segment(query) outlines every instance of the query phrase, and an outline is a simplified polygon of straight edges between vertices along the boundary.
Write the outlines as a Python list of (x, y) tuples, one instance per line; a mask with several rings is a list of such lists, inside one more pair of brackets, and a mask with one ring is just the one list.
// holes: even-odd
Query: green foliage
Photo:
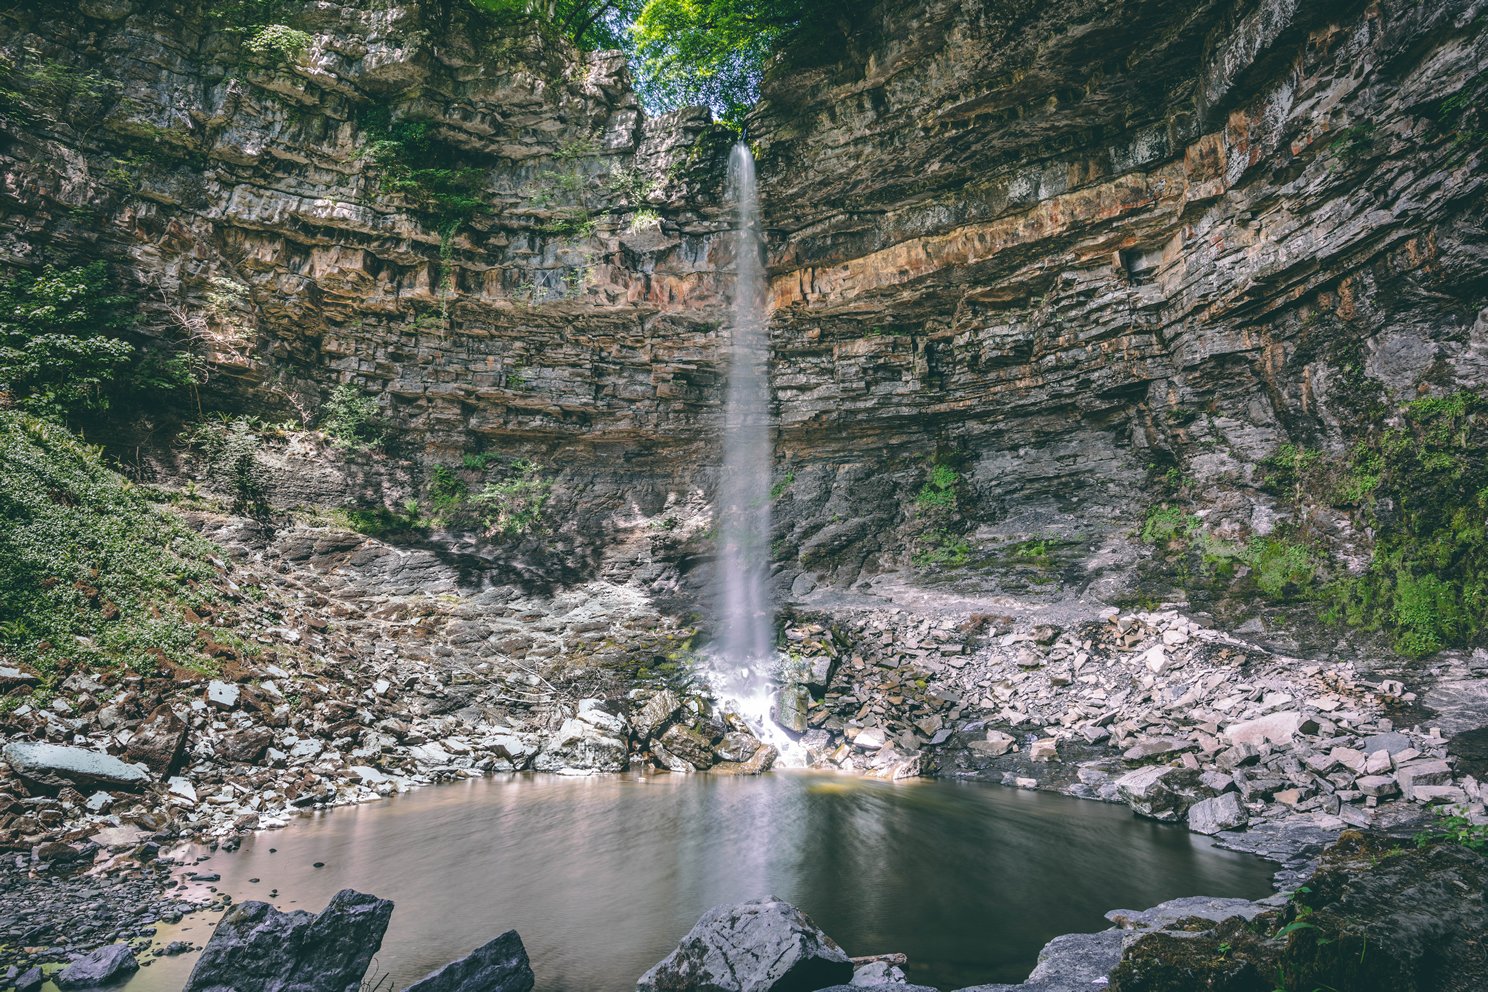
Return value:
[(804, 0), (648, 0), (630, 30), (638, 92), (653, 111), (666, 111), (685, 106), (708, 106), (722, 122), (739, 127), (746, 111), (756, 102), (765, 67), (786, 40), (827, 19), (841, 3), (809, 3)]
[(1331, 617), (1389, 632), (1402, 654), (1420, 657), (1446, 647), (1473, 644), (1488, 630), (1488, 401), (1474, 391), (1417, 400), (1401, 410), (1400, 422), (1355, 447), (1349, 457), (1337, 499), (1352, 505), (1377, 535), (1371, 563), (1363, 575), (1342, 580), (1330, 586)]
[(1057, 540), (1049, 538), (1035, 538), (1020, 542), (1011, 549), (1010, 556), (1015, 560), (1028, 563), (1041, 568), (1049, 566), (1052, 562), (1053, 556), (1059, 545)]
[(1457, 844), (1476, 851), (1488, 851), (1488, 822), (1476, 822), (1467, 816), (1465, 809), (1459, 807), (1454, 809), (1440, 809), (1435, 812), (1436, 821), (1433, 827), (1418, 832), (1414, 838), (1417, 848), (1423, 848), (1439, 843)]
[(658, 212), (648, 209), (636, 210), (629, 223), (628, 230), (632, 233), (637, 233), (641, 231), (659, 229), (661, 225), (661, 217)]
[[(131, 372), (142, 365), (136, 348), (121, 336), (132, 324), (132, 299), (115, 292), (102, 261), (63, 270), (48, 265), (38, 274), (23, 273), (0, 285), (0, 392), (8, 392), (22, 409), (54, 417), (107, 408), (114, 397), (131, 387)], [(189, 382), (189, 375), (182, 367), (179, 379)]]
[(351, 383), (343, 383), (336, 388), (321, 408), (321, 430), (330, 440), (333, 446), (344, 451), (362, 451), (382, 446), (386, 440), (386, 426), (381, 418), (376, 400)]
[(311, 35), (283, 24), (274, 23), (260, 26), (246, 42), (245, 46), (249, 52), (267, 60), (283, 64), (298, 63), (310, 48), (313, 40)]
[(954, 468), (945, 464), (934, 464), (925, 482), (916, 497), (916, 502), (921, 508), (954, 510), (957, 505), (957, 488), (959, 481), (959, 475)]
[(463, 504), (469, 492), (469, 487), (456, 473), (451, 467), (440, 465), (435, 467), (432, 479), (428, 488), (430, 502), (437, 514), (453, 511)]
[(210, 583), (217, 577), (209, 561), (221, 552), (173, 518), (151, 505), (142, 493), (104, 465), (98, 452), (60, 426), (15, 410), (0, 410), (0, 624), (0, 653), (32, 666), (47, 679), (73, 665), (101, 668), (119, 666), (151, 674), (167, 663), (208, 670), (213, 665), (196, 646), (199, 621), (190, 610), (202, 610), (218, 596)]
[(1167, 504), (1160, 504), (1148, 510), (1140, 535), (1144, 543), (1166, 545), (1185, 539), (1198, 525), (1198, 520), (1178, 507)]
[(1312, 550), (1306, 545), (1272, 536), (1255, 538), (1246, 544), (1238, 556), (1251, 570), (1251, 576), (1260, 592), (1272, 599), (1286, 599), (1305, 594), (1310, 590), (1319, 568)]
[(27, 48), (15, 53), (0, 52), (0, 104), (29, 122), (42, 118), (60, 119), (64, 115), (71, 117), (79, 109), (100, 110), (107, 99), (115, 95), (119, 84), (90, 69), (82, 69), (44, 56), (34, 49)]
[(384, 507), (351, 509), (343, 512), (344, 523), (353, 531), (378, 538), (424, 532), (429, 529), (431, 522), (420, 514), (417, 501), (409, 501), (402, 513)]
[(269, 507), (269, 476), (259, 457), (263, 440), (248, 417), (238, 417), (199, 424), (190, 434), (188, 439), (203, 452), (209, 478), (231, 496), (233, 512), (256, 514), (266, 512)]
[(604, 188), (612, 195), (631, 204), (644, 203), (656, 190), (656, 185), (642, 170), (632, 167), (626, 168), (616, 165), (602, 181)]
[(363, 152), (378, 174), (378, 187), (381, 192), (401, 197), (417, 208), (426, 210), (436, 216), (440, 229), (452, 235), (457, 226), (487, 209), (481, 195), (487, 171), (464, 164), (459, 150), (431, 133), (429, 122), (415, 119), (394, 119), (388, 107), (376, 106), (361, 114), (359, 124), (369, 140)]
[(773, 484), (769, 492), (769, 498), (771, 502), (776, 502), (792, 487), (795, 481), (795, 474), (793, 470), (789, 470), (778, 480)]
[(1376, 129), (1374, 123), (1364, 122), (1347, 127), (1339, 132), (1337, 137), (1328, 145), (1338, 163), (1343, 166), (1352, 166), (1370, 154), (1374, 149), (1376, 141)]
[(922, 535), (919, 547), (911, 557), (912, 563), (919, 568), (942, 567), (953, 567), (963, 565), (968, 561), (972, 547), (965, 538), (944, 529), (935, 528)]
[(527, 461), (518, 461), (512, 465), (510, 477), (500, 482), (488, 484), (470, 499), (484, 515), (484, 524), (489, 530), (508, 536), (522, 535), (533, 529), (540, 521), (552, 488), (552, 483), (543, 477), (537, 465)]
[(614, 49), (625, 47), (625, 25), (640, 11), (642, 0), (471, 0), (472, 6), (500, 21), (553, 33), (568, 40), (583, 50)]

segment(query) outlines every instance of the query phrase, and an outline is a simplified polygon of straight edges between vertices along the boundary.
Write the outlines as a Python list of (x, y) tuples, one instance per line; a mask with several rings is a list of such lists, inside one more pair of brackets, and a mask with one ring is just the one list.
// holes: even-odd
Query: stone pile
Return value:
[(1386, 711), (1416, 699), (1397, 679), (1368, 679), (1349, 662), (1306, 662), (1276, 654), (1168, 611), (1122, 614), (1115, 610), (1065, 626), (982, 615), (925, 615), (894, 608), (836, 615), (836, 634), (802, 640), (809, 658), (845, 658), (808, 712), (805, 741), (816, 764), (863, 772), (905, 768), (904, 755), (944, 774), (973, 775), (1125, 803), (1143, 816), (1188, 823), (1196, 832), (1217, 833), (1257, 820), (1304, 816), (1325, 829), (1370, 825), (1382, 804), (1405, 800), (1421, 807), (1447, 805), (1483, 816), (1484, 785), (1470, 774), (1458, 775), (1444, 735), (1436, 726), (1397, 727)]

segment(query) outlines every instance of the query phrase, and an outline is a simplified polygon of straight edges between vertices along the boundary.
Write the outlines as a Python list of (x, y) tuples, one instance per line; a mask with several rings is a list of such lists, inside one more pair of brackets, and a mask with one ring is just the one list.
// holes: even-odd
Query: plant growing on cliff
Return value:
[(246, 41), (245, 46), (249, 52), (265, 60), (281, 64), (293, 64), (301, 61), (313, 42), (312, 35), (281, 23), (261, 25)]
[(188, 441), (202, 452), (208, 476), (214, 484), (231, 497), (233, 512), (255, 515), (266, 512), (269, 507), (270, 481), (268, 473), (260, 458), (263, 440), (252, 419), (245, 417), (234, 417), (200, 423), (188, 435)]
[(362, 451), (381, 446), (386, 440), (386, 426), (381, 417), (376, 400), (351, 383), (343, 383), (334, 390), (322, 406), (320, 427), (333, 446), (344, 451)]
[(543, 476), (538, 466), (529, 461), (520, 460), (512, 464), (510, 477), (500, 482), (489, 483), (470, 499), (483, 514), (483, 523), (488, 530), (508, 536), (517, 536), (527, 533), (540, 522), (552, 489), (552, 483)]
[(133, 325), (134, 298), (117, 292), (102, 261), (63, 269), (47, 265), (38, 273), (23, 273), (0, 283), (0, 394), (8, 394), (16, 406), (51, 417), (67, 417), (108, 408), (119, 401), (152, 398), (192, 383), (187, 355), (138, 348), (123, 337)]

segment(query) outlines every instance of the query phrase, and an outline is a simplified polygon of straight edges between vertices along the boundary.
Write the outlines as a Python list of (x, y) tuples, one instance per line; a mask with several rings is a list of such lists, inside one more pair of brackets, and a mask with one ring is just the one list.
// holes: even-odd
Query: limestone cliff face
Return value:
[[(1118, 592), (1154, 475), (1178, 468), (1226, 529), (1265, 533), (1279, 513), (1254, 486), (1254, 466), (1286, 440), (1340, 448), (1361, 419), (1361, 399), (1488, 384), (1483, 121), (1488, 5), (1480, 0), (1068, 2), (922, 0), (873, 6), (842, 43), (842, 58), (785, 59), (752, 120), (770, 234), (780, 493), (776, 547), (781, 585), (801, 593), (905, 565), (924, 521), (913, 502), (933, 458), (958, 465), (960, 522), (974, 551), (1053, 534), (1079, 550), (1060, 588)], [(4, 111), (3, 252), (18, 262), (79, 245), (110, 254), (150, 288), (162, 332), (183, 312), (210, 359), (209, 403), (312, 415), (332, 385), (351, 381), (379, 396), (402, 441), (393, 464), (324, 465), (285, 451), (280, 462), (308, 503), (397, 498), (418, 491), (432, 466), (475, 450), (526, 455), (554, 469), (556, 515), (590, 569), (634, 569), (659, 582), (705, 553), (720, 349), (720, 276), (730, 265), (719, 200), (726, 139), (698, 113), (644, 120), (615, 56), (580, 59), (469, 19), (461, 4), (320, 3), (284, 17), (312, 39), (298, 59), (255, 55), (229, 23), (148, 0), (91, 0), (78, 17), (57, 7), (3, 15), (9, 84), (42, 109)], [(444, 168), (475, 170), (480, 210), (460, 221), (388, 182), (379, 121), (423, 120)], [(998, 568), (958, 574), (964, 588), (1006, 585)], [(33, 94), (53, 65), (85, 83)], [(490, 558), (478, 539), (450, 534), (449, 541)]]
[[(1255, 464), (1285, 442), (1342, 446), (1368, 392), (1399, 402), (1426, 390), (1482, 386), (1488, 373), (1488, 322), (1485, 318), (1483, 125), (1461, 108), (1482, 101), (1488, 44), (1482, 3), (1009, 3), (886, 5), (871, 27), (876, 41), (858, 69), (835, 66), (781, 82), (760, 112), (763, 175), (775, 233), (774, 285), (784, 457), (833, 467), (811, 497), (819, 503), (860, 487), (858, 466), (886, 454), (914, 464), (936, 449), (966, 466), (980, 538), (1049, 533), (1094, 540), (1151, 502), (1146, 483), (1175, 465), (1197, 483), (1231, 529), (1267, 531), (1274, 522), (1250, 485)], [(805, 514), (793, 541), (875, 544), (873, 523), (833, 537), (833, 525)]]

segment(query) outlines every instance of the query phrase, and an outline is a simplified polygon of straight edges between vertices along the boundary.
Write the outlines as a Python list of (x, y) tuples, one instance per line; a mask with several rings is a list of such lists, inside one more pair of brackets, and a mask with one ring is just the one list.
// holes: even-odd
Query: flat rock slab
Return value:
[(762, 900), (715, 907), (703, 915), (674, 952), (643, 975), (637, 985), (638, 992), (809, 992), (851, 982), (854, 970), (848, 955), (796, 906), (774, 897)]
[(151, 782), (151, 774), (145, 767), (125, 762), (104, 752), (78, 747), (45, 743), (13, 742), (3, 748), (4, 759), (23, 778), (48, 784), (63, 781), (75, 784), (106, 785), (122, 788), (139, 788)]
[(535, 980), (523, 943), (515, 930), (510, 930), (465, 956), (446, 965), (406, 988), (403, 992), (532, 992)]

